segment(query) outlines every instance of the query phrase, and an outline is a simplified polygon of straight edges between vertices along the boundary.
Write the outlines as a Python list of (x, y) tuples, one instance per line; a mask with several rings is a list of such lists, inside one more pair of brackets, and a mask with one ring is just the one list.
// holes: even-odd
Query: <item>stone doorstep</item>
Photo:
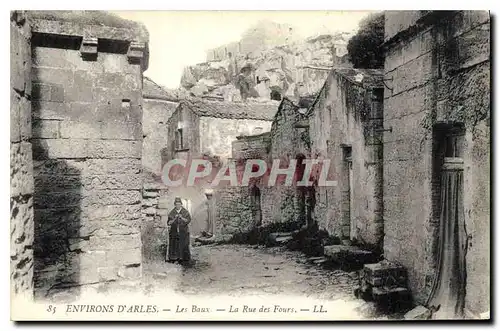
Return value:
[(372, 297), (374, 301), (378, 301), (389, 298), (403, 298), (407, 296), (409, 296), (410, 292), (408, 288), (402, 287), (396, 287), (392, 288), (384, 287), (372, 287), (371, 291), (372, 293)]
[(364, 280), (371, 285), (376, 286), (381, 286), (391, 277), (396, 284), (405, 284), (407, 277), (406, 269), (398, 264), (384, 260), (380, 262), (373, 264), (368, 264), (364, 265), (363, 271), (364, 275)]
[(345, 259), (362, 261), (366, 261), (373, 260), (375, 257), (373, 253), (369, 251), (363, 250), (355, 246), (339, 245), (324, 246), (324, 255), (328, 257), (333, 260), (338, 261)]
[(431, 318), (432, 314), (430, 310), (422, 306), (417, 306), (405, 314), (404, 317), (405, 320), (426, 320)]

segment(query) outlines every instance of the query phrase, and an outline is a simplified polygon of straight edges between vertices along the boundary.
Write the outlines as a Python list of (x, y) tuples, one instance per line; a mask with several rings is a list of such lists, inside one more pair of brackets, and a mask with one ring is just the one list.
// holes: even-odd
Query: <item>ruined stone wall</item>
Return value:
[(167, 223), (164, 218), (170, 210), (166, 210), (161, 204), (162, 199), (167, 196), (169, 196), (169, 189), (161, 183), (145, 182), (143, 186), (142, 195), (142, 213), (141, 232), (142, 254), (144, 261), (149, 261), (153, 260), (158, 261), (164, 261), (168, 234)]
[[(133, 35), (132, 30), (113, 28), (113, 42), (95, 38), (82, 38), (83, 29), (77, 21), (59, 24), (55, 21), (33, 21), (34, 30), (32, 47), (33, 68), (31, 75), (33, 87), (33, 152), (35, 175), (35, 258), (36, 285), (42, 290), (135, 279), (141, 276), (142, 269), (140, 225), (141, 221), (142, 179), (141, 168), (142, 146), (142, 82), (144, 39), (136, 43), (130, 40), (119, 40), (120, 32), (125, 37)], [(108, 28), (93, 26), (96, 37), (103, 38)]]
[(261, 120), (239, 119), (229, 119), (210, 117), (200, 117), (200, 149), (202, 153), (209, 152), (213, 155), (219, 156), (222, 159), (227, 159), (231, 157), (232, 147), (232, 142), (236, 141), (236, 137), (241, 136), (245, 136), (254, 134), (258, 132), (266, 132), (270, 131), (271, 125), (271, 121)]
[[(299, 108), (288, 99), (283, 99), (272, 125), (270, 136), (271, 136), (271, 142), (270, 157), (268, 167), (271, 168), (273, 160), (279, 159), (281, 164), (280, 168), (287, 168), (289, 159), (294, 159), (299, 155), (308, 155), (308, 136), (305, 128), (296, 128), (295, 124), (303, 118), (299, 112)], [(287, 223), (300, 221), (301, 214), (300, 209), (304, 202), (300, 198), (297, 188), (294, 186), (275, 185), (262, 190), (262, 221), (264, 225), (272, 223)]]
[(167, 124), (168, 120), (178, 105), (178, 103), (159, 99), (150, 99), (144, 98), (143, 115), (143, 120), (142, 124), (143, 130), (143, 149), (142, 164), (145, 171), (151, 173), (158, 175), (161, 174), (162, 162), (162, 153), (165, 148), (168, 148), (169, 141), (167, 140), (168, 134), (168, 129)]
[(215, 215), (214, 226), (214, 235), (218, 238), (228, 240), (235, 234), (246, 233), (254, 229), (256, 225), (252, 207), (252, 203), (250, 195), (252, 193), (248, 187), (231, 187), (227, 186), (216, 189), (214, 196)]
[(232, 142), (232, 158), (244, 160), (251, 159), (267, 160), (270, 147), (270, 131), (262, 134), (257, 135), (237, 137), (237, 140)]
[(10, 201), (11, 218), (10, 222), (10, 267), (11, 293), (16, 296), (27, 296), (28, 301), (33, 295), (33, 241), (34, 237), (33, 204), (33, 191), (34, 193), (32, 150), (31, 138), (32, 134), (31, 121), (31, 106), (30, 102), (32, 87), (30, 76), (31, 68), (31, 47), (30, 42), (31, 32), (24, 12), (11, 12), (10, 27), (11, 80), (10, 97), (10, 172), (11, 176)]
[[(380, 244), (381, 236), (381, 222), (375, 222), (375, 211), (377, 207), (377, 200), (375, 196), (377, 162), (373, 149), (372, 128), (372, 99), (372, 92), (352, 83), (336, 73), (331, 73), (326, 82), (325, 87), (311, 111), (309, 119), (311, 136), (311, 151), (313, 155), (330, 160), (329, 179), (337, 181), (337, 187), (318, 187), (316, 191), (316, 207), (314, 212), (316, 221), (320, 228), (326, 230), (331, 234), (343, 238), (351, 238), (363, 245), (376, 246)], [(349, 146), (352, 151), (350, 170), (344, 159), (343, 146)], [(352, 174), (349, 181), (349, 170)]]
[[(433, 160), (433, 149), (437, 148), (433, 135), (436, 124), (461, 123), (465, 125), (465, 144), (463, 152), (464, 168), (464, 202), (466, 231), (470, 238), (466, 257), (467, 277), (466, 311), (472, 314), (478, 314), (489, 310), (489, 255), (490, 239), (489, 235), (490, 203), (490, 142), (490, 26), (488, 12), (464, 11), (444, 14), (433, 18), (432, 14), (423, 17), (411, 26), (411, 30), (399, 30), (400, 35), (389, 43), (385, 63), (385, 79), (390, 82), (384, 93), (384, 127), (392, 127), (392, 132), (386, 132), (384, 139), (384, 206), (385, 230), (384, 249), (386, 258), (400, 262), (408, 269), (411, 288), (418, 302), (424, 302), (429, 294), (435, 276), (437, 235), (439, 219), (439, 179), (432, 176), (437, 165)], [(402, 15), (394, 14), (386, 17), (386, 26), (404, 26), (399, 23), (405, 20)]]
[[(168, 155), (167, 160), (168, 160), (178, 157), (182, 157), (188, 153), (195, 158), (200, 155), (200, 117), (188, 108), (181, 105), (180, 104), (173, 113), (167, 123), (168, 131), (167, 141), (168, 147)], [(180, 150), (176, 144), (176, 132), (180, 127), (182, 130), (182, 137), (183, 145)]]
[(162, 168), (163, 164), (167, 161), (170, 140), (168, 140), (168, 120), (177, 107), (178, 103), (160, 99), (154, 99), (145, 97), (143, 101), (143, 118), (142, 123), (143, 133), (142, 166), (144, 174), (144, 184), (142, 192), (142, 216), (143, 218), (141, 226), (142, 252), (144, 260), (154, 260), (159, 261), (164, 260), (168, 235), (166, 221), (163, 222), (162, 217), (168, 212), (160, 207), (160, 200), (169, 194), (168, 187), (161, 182)]

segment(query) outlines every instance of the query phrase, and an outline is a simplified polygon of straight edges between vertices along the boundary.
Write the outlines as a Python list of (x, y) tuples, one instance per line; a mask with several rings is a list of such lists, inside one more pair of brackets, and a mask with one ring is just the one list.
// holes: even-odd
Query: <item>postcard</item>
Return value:
[(17, 321), (298, 321), (421, 320), (490, 319), (490, 116), (491, 20), (489, 11), (184, 11), (17, 11), (10, 12), (10, 176), (10, 239), (11, 319)]

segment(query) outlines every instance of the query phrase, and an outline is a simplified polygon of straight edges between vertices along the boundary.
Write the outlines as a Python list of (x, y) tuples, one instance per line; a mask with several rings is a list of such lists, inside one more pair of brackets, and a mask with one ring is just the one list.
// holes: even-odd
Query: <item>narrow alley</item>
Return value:
[[(158, 261), (146, 263), (144, 267), (144, 288), (148, 295), (160, 292), (165, 288), (169, 288), (184, 296), (204, 296), (225, 295), (235, 297), (288, 295), (321, 301), (338, 302), (339, 308), (353, 307), (350, 311), (344, 312), (350, 316), (354, 315), (372, 319), (382, 319), (401, 318), (401, 316), (388, 316), (377, 310), (374, 305), (354, 297), (354, 288), (359, 284), (358, 271), (347, 272), (328, 265), (324, 258), (317, 257), (309, 258), (299, 252), (289, 251), (282, 247), (267, 248), (262, 246), (236, 245), (205, 245), (192, 247), (193, 261), (191, 265), (185, 266)], [(332, 319), (345, 317), (332, 312)]]

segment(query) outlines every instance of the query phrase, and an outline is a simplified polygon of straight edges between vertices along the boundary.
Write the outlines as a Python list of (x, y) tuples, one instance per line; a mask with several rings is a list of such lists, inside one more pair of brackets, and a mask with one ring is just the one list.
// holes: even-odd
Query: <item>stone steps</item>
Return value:
[(277, 232), (273, 233), (270, 233), (268, 237), (268, 245), (271, 246), (281, 246), (285, 245), (293, 239), (293, 233), (291, 232)]
[(347, 245), (331, 245), (324, 247), (324, 255), (334, 262), (341, 264), (347, 264), (352, 266), (361, 269), (364, 264), (372, 263), (377, 262), (378, 258), (375, 254), (370, 251), (364, 250), (359, 248), (355, 246)]

